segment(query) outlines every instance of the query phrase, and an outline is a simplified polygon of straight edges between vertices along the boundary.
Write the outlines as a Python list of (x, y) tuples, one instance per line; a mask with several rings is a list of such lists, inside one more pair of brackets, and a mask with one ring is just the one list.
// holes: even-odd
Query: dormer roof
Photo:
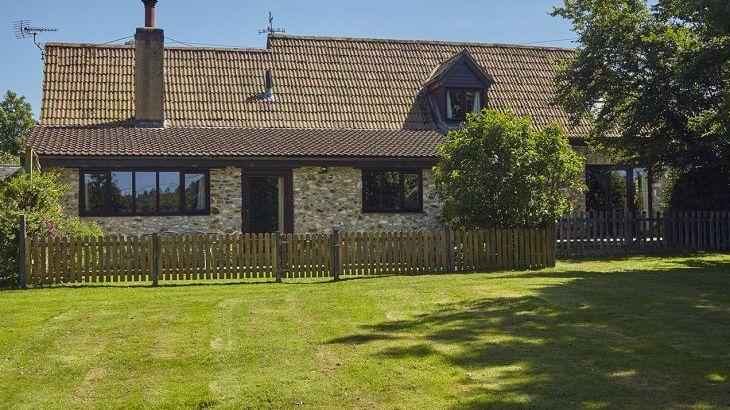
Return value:
[(484, 68), (480, 66), (472, 56), (467, 49), (463, 49), (448, 59), (437, 65), (432, 73), (427, 80), (424, 85), (429, 88), (434, 88), (445, 85), (449, 85), (449, 81), (455, 76), (460, 76), (459, 81), (466, 83), (480, 84), (482, 88), (486, 88), (491, 84), (495, 82), (491, 75), (486, 72)]

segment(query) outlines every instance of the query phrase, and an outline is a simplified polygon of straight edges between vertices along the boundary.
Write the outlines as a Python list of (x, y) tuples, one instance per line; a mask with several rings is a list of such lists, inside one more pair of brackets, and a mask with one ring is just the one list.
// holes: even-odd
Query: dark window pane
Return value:
[(608, 169), (587, 167), (586, 170), (586, 183), (588, 190), (586, 194), (586, 208), (590, 211), (602, 211), (608, 209), (610, 186), (610, 177)]
[(636, 211), (641, 213), (650, 212), (649, 205), (650, 188), (649, 183), (649, 174), (647, 168), (635, 168), (633, 171), (634, 189), (635, 193), (634, 198), (634, 206)]
[(363, 203), (364, 209), (380, 209), (380, 184), (379, 173), (366, 171), (363, 171)]
[(404, 174), (404, 206), (406, 210), (416, 210), (420, 209), (420, 205), (421, 199), (420, 191), (419, 174)]
[(132, 213), (133, 209), (132, 172), (111, 172), (111, 210), (115, 213)]
[(159, 172), (159, 191), (160, 213), (180, 213), (180, 174), (177, 172)]
[(382, 204), (383, 210), (392, 210), (392, 211), (400, 209), (400, 198), (401, 194), (400, 179), (400, 172), (385, 172), (381, 174), (382, 188)]
[(465, 114), (464, 99), (464, 95), (463, 91), (459, 90), (447, 90), (447, 119), (460, 119), (464, 118)]
[(627, 197), (627, 172), (623, 170), (611, 171), (611, 210), (625, 210), (628, 204)]
[(280, 183), (282, 178), (274, 176), (267, 176), (263, 177), (250, 177), (248, 191), (249, 195), (249, 219), (250, 231), (254, 233), (268, 233), (275, 232), (283, 228), (282, 220), (283, 202), (283, 192), (280, 188)]
[(206, 208), (206, 174), (185, 174), (185, 198), (185, 211), (204, 211)]
[(474, 90), (465, 91), (465, 102), (464, 104), (466, 112), (478, 112), (477, 104), (479, 103), (478, 98), (478, 93)]
[(84, 211), (103, 211), (105, 207), (105, 202), (108, 184), (107, 173), (102, 172), (100, 173), (84, 173), (83, 176), (84, 202), (83, 207)]
[(400, 171), (363, 171), (363, 210), (377, 212), (395, 212), (405, 210), (418, 210), (421, 208), (422, 196), (420, 185), (420, 173), (407, 173)]
[(157, 191), (156, 172), (135, 172), (135, 179), (136, 205), (136, 212), (139, 213), (147, 214), (156, 212), (157, 208), (156, 201)]

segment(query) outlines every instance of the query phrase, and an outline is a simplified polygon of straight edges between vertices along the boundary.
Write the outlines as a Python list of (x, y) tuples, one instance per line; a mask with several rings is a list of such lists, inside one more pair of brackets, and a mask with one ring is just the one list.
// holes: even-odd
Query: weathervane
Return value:
[(20, 20), (14, 22), (13, 28), (16, 39), (24, 39), (32, 37), (33, 41), (36, 46), (41, 52), (41, 59), (43, 60), (45, 56), (45, 52), (44, 51), (41, 43), (37, 41), (37, 35), (46, 32), (54, 32), (58, 30), (56, 28), (36, 27), (32, 27), (29, 20)]
[(270, 34), (281, 33), (285, 33), (285, 29), (281, 28), (274, 28), (273, 25), (273, 21), (274, 19), (272, 14), (270, 10), (268, 14), (269, 15), (268, 19), (269, 23), (268, 27), (264, 29), (259, 30), (257, 34)]

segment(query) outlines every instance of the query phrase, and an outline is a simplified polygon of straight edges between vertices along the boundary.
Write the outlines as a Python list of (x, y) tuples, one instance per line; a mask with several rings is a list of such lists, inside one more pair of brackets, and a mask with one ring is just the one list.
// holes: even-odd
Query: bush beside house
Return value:
[(60, 199), (69, 187), (59, 182), (59, 175), (52, 173), (34, 174), (32, 178), (26, 173), (21, 173), (0, 185), (0, 202), (3, 206), (0, 210), (0, 263), (0, 286), (5, 287), (12, 286), (17, 282), (18, 266), (18, 246), (19, 242), (18, 233), (20, 216), (25, 214), (27, 223), (27, 232), (29, 236), (35, 235), (53, 237), (61, 237), (74, 235), (89, 236), (102, 236), (102, 231), (97, 225), (83, 222), (76, 217), (70, 217), (65, 214), (60, 204)]
[(444, 205), (444, 216), (451, 227), (466, 229), (497, 227), (545, 226), (561, 215), (571, 210), (570, 191), (582, 189), (581, 177), (584, 161), (569, 145), (568, 138), (559, 124), (550, 124), (540, 130), (534, 128), (529, 118), (519, 117), (512, 112), (485, 109), (477, 115), (472, 115), (460, 128), (449, 133), (445, 143), (439, 148), (443, 156), (434, 168), (434, 173)]

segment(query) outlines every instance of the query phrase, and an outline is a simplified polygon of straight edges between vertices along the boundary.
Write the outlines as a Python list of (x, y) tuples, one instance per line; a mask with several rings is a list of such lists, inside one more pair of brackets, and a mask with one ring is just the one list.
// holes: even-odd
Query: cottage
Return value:
[[(427, 229), (442, 227), (441, 210), (430, 169), (438, 159), (437, 147), (447, 131), (458, 126), (468, 113), (485, 107), (508, 108), (532, 117), (538, 127), (555, 119), (565, 126), (576, 149), (585, 152), (586, 125), (570, 126), (567, 114), (552, 104), (555, 64), (572, 56), (569, 49), (513, 45), (269, 35), (266, 49), (239, 49), (167, 46), (163, 30), (154, 26), (155, 0), (145, 0), (146, 26), (137, 29), (133, 44), (121, 45), (47, 43), (40, 123), (31, 132), (27, 143), (37, 152), (42, 168), (57, 170), (74, 189), (64, 201), (69, 213), (97, 221), (105, 231), (114, 233), (272, 231), (305, 232), (330, 230)], [(576, 208), (653, 210), (659, 206), (658, 189), (644, 168), (616, 167), (597, 155), (589, 155), (586, 176), (590, 192), (575, 198)]]

